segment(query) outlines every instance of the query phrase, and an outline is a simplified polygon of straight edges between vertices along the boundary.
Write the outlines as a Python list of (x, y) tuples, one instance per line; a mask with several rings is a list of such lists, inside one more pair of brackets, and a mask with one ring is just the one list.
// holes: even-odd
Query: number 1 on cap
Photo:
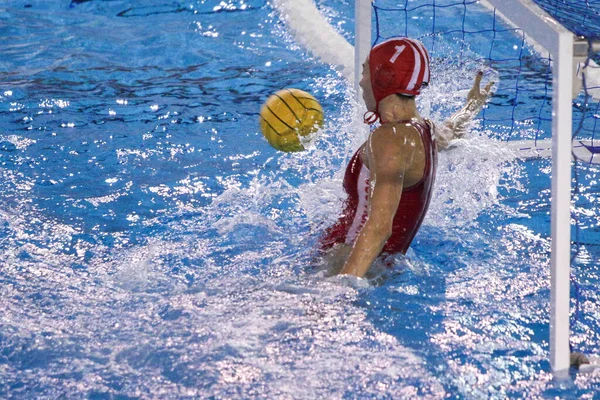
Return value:
[(390, 58), (390, 62), (392, 63), (396, 63), (395, 62), (399, 56), (407, 46), (403, 45), (401, 46), (395, 46), (396, 53), (395, 51), (394, 55)]

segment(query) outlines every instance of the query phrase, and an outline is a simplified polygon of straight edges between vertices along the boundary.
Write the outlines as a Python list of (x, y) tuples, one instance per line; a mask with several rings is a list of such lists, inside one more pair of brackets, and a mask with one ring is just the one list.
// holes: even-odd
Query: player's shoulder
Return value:
[(371, 133), (368, 142), (368, 149), (372, 155), (377, 155), (386, 157), (407, 154), (415, 149), (416, 146), (421, 140), (420, 134), (412, 126), (400, 123), (393, 124), (384, 124)]
[[(409, 143), (416, 141), (420, 141), (420, 131), (414, 122), (395, 122), (393, 123), (387, 123), (383, 124), (371, 133), (370, 138), (372, 142), (386, 142), (390, 144), (397, 144), (399, 145)], [(421, 123), (425, 125), (425, 122)]]

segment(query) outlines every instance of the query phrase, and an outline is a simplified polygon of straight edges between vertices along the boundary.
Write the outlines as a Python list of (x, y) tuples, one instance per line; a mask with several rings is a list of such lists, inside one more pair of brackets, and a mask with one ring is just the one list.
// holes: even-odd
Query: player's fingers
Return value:
[(484, 72), (480, 71), (476, 74), (473, 86), (474, 89), (479, 89), (483, 75), (483, 73)]
[(490, 93), (490, 91), (492, 88), (495, 82), (493, 81), (491, 81), (485, 86), (484, 91), (486, 93)]

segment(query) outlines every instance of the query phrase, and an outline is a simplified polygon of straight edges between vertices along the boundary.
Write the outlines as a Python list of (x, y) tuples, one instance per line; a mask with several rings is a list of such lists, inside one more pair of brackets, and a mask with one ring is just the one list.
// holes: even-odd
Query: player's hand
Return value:
[(439, 147), (447, 147), (451, 140), (463, 137), (467, 132), (469, 124), (473, 119), (481, 110), (487, 101), (493, 94), (491, 90), (494, 84), (493, 81), (488, 82), (482, 91), (481, 88), (481, 83), (484, 72), (480, 71), (476, 74), (473, 86), (468, 94), (465, 106), (460, 110), (455, 113), (444, 123), (442, 128), (436, 131), (436, 138)]
[(491, 90), (495, 82), (491, 81), (484, 87), (483, 91), (480, 88), (483, 75), (483, 71), (479, 71), (476, 75), (473, 86), (469, 92), (467, 98), (467, 103), (471, 102), (473, 101), (482, 105), (486, 102), (488, 98), (492, 96), (493, 94)]

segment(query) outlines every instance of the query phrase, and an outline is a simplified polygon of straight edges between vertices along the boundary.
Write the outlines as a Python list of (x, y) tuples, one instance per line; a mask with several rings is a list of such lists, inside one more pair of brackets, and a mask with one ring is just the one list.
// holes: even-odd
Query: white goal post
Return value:
[(354, 85), (355, 93), (357, 102), (360, 104), (362, 100), (361, 89), (359, 85), (362, 74), (362, 64), (366, 59), (370, 51), (372, 37), (371, 28), (372, 11), (371, 0), (355, 0), (355, 38)]

